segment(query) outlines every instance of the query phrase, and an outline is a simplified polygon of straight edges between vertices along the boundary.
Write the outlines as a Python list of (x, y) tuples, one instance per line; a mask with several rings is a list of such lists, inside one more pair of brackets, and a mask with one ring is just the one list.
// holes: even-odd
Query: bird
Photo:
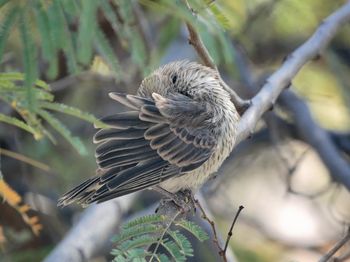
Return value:
[(113, 114), (99, 119), (109, 127), (99, 129), (93, 137), (93, 142), (98, 144), (95, 153), (96, 160), (98, 167), (96, 176), (88, 179), (62, 196), (58, 202), (58, 206), (65, 206), (75, 202), (84, 206), (88, 206), (92, 203), (99, 203), (145, 189), (155, 190), (170, 196), (182, 191), (196, 192), (218, 169), (234, 148), (237, 135), (237, 128), (240, 116), (235, 106), (231, 101), (229, 93), (223, 88), (218, 71), (198, 63), (184, 60), (169, 63), (159, 68), (142, 80), (136, 95), (113, 92), (109, 93), (110, 97), (126, 107), (127, 111)]

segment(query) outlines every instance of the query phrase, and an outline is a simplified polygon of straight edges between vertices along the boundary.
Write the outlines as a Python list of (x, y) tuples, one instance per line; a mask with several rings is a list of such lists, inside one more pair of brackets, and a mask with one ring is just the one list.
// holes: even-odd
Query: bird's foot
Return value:
[(172, 193), (160, 187), (158, 187), (154, 189), (167, 197), (161, 200), (161, 205), (163, 205), (167, 203), (172, 202), (176, 205), (178, 210), (182, 213), (188, 213), (196, 210), (194, 198), (192, 193), (190, 190), (186, 190), (180, 191), (176, 193)]

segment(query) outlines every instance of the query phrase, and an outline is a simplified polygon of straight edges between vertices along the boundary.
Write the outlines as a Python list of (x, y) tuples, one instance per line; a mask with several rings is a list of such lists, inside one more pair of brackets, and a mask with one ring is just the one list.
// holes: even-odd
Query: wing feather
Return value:
[(111, 93), (110, 97), (131, 109), (131, 111), (120, 113), (100, 119), (111, 128), (101, 129), (95, 135), (93, 141), (98, 144), (95, 155), (102, 174), (86, 181), (76, 188), (66, 194), (60, 202), (64, 204), (76, 200), (84, 204), (89, 204), (93, 202), (101, 202), (136, 191), (154, 186), (165, 180), (191, 171), (201, 166), (211, 155), (216, 145), (216, 138), (209, 133), (205, 124), (211, 117), (210, 107), (179, 94), (165, 98), (153, 92), (153, 99), (116, 93)]

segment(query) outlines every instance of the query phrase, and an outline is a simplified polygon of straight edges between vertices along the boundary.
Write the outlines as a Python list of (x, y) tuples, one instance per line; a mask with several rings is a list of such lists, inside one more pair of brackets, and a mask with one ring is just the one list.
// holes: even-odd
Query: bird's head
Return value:
[(173, 94), (179, 93), (197, 101), (205, 101), (215, 103), (219, 102), (222, 99), (229, 99), (229, 95), (227, 93), (221, 86), (218, 73), (214, 70), (208, 67), (199, 64), (195, 62), (183, 61), (177, 61), (165, 65), (156, 70), (142, 81), (139, 91), (142, 95), (150, 97), (153, 92), (157, 93), (165, 97), (170, 96)]

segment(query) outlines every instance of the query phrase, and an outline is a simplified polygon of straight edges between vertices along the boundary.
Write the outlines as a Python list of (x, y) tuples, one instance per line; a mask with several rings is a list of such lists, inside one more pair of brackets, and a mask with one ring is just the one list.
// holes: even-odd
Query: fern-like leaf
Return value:
[(118, 59), (111, 46), (101, 29), (97, 29), (96, 32), (96, 39), (95, 43), (98, 51), (101, 55), (106, 61), (113, 71), (117, 73), (120, 73), (121, 69)]
[(201, 242), (206, 240), (210, 238), (209, 237), (205, 231), (199, 226), (193, 222), (192, 221), (184, 220), (184, 219), (175, 223), (176, 225), (181, 227), (196, 237)]
[(0, 7), (2, 7), (10, 1), (11, 0), (0, 0)]
[(145, 234), (149, 234), (154, 233), (160, 230), (159, 226), (152, 224), (142, 224), (140, 225), (134, 226), (124, 230), (120, 233), (112, 238), (112, 242), (113, 242), (117, 244), (120, 242), (133, 238), (133, 237)]
[(119, 245), (118, 244), (118, 249), (124, 252), (136, 248), (147, 246), (157, 242), (158, 241), (158, 237), (157, 236), (147, 235), (142, 235), (140, 236), (134, 237), (133, 239), (125, 241)]
[(98, 1), (82, 1), (82, 8), (81, 15), (79, 19), (80, 28), (79, 29), (78, 40), (78, 44), (79, 48), (77, 52), (78, 61), (85, 65), (91, 62), (92, 56), (92, 41), (95, 34), (96, 28), (96, 10)]
[(40, 104), (41, 108), (49, 109), (55, 111), (56, 111), (79, 118), (91, 123), (95, 124), (96, 127), (101, 128), (107, 128), (108, 126), (100, 121), (94, 116), (91, 114), (82, 111), (77, 108), (65, 105), (66, 104), (47, 102), (41, 102)]
[(64, 16), (61, 11), (61, 6), (59, 1), (57, 0), (52, 0), (50, 5), (48, 6), (47, 11), (48, 20), (51, 40), (57, 50), (65, 46), (66, 37), (65, 30), (66, 24), (64, 18)]
[(125, 230), (135, 226), (146, 224), (152, 224), (161, 223), (165, 221), (166, 221), (167, 217), (163, 215), (153, 214), (149, 215), (137, 218), (127, 223), (122, 226), (123, 230)]
[(181, 262), (186, 260), (186, 257), (181, 251), (175, 242), (171, 240), (169, 240), (161, 243), (162, 245), (174, 259), (176, 261), (177, 261)]
[[(13, 72), (9, 72), (5, 73), (1, 73), (0, 76), (0, 85), (2, 85), (3, 81), (8, 81), (12, 82), (17, 81), (24, 81), (25, 79), (25, 75), (21, 73)], [(37, 86), (42, 88), (46, 90), (50, 90), (50, 88), (48, 84), (41, 80), (35, 80), (34, 83)]]
[(41, 117), (45, 120), (58, 132), (77, 150), (79, 154), (83, 155), (87, 155), (87, 150), (82, 142), (79, 137), (73, 137), (69, 129), (62, 123), (52, 115), (46, 111), (41, 109), (40, 109), (38, 113)]
[(58, 73), (58, 66), (57, 51), (53, 42), (53, 38), (51, 36), (50, 31), (50, 27), (48, 15), (42, 4), (37, 3), (35, 10), (36, 18), (39, 31), (41, 39), (42, 50), (43, 52), (43, 56), (49, 63), (48, 75), (50, 79), (52, 79), (56, 77)]
[(36, 49), (34, 45), (28, 28), (27, 15), (22, 10), (20, 17), (20, 25), (21, 39), (23, 46), (23, 55), (24, 59), (23, 60), (25, 73), (25, 77), (24, 81), (27, 92), (27, 97), (28, 109), (30, 112), (34, 112), (36, 108), (35, 101), (36, 101), (33, 93), (32, 88), (34, 83), (37, 78), (36, 57)]
[(14, 7), (15, 8), (11, 8), (6, 14), (6, 16), (0, 28), (0, 62), (1, 62), (4, 49), (6, 42), (7, 38), (8, 39), (10, 31), (16, 20), (18, 12), (18, 8)]
[(186, 257), (187, 255), (188, 257), (193, 256), (193, 249), (191, 244), (187, 238), (181, 233), (177, 230), (173, 231), (169, 230), (168, 234), (169, 234), (179, 247), (182, 251)]
[[(58, 48), (63, 50), (65, 54), (68, 69), (71, 74), (76, 74), (79, 70), (76, 55), (76, 51), (74, 43), (75, 37), (69, 28), (69, 24), (64, 12), (61, 1), (57, 0), (53, 0), (53, 6), (54, 10), (52, 11), (57, 19), (59, 19), (59, 27), (57, 28), (61, 33), (60, 37), (60, 41), (57, 47)], [(54, 21), (51, 21), (50, 24), (52, 28), (55, 28)]]
[(13, 125), (22, 129), (34, 135), (34, 136), (36, 135), (36, 131), (30, 126), (24, 122), (16, 118), (7, 116), (1, 113), (0, 114), (0, 122), (3, 122), (8, 124)]

